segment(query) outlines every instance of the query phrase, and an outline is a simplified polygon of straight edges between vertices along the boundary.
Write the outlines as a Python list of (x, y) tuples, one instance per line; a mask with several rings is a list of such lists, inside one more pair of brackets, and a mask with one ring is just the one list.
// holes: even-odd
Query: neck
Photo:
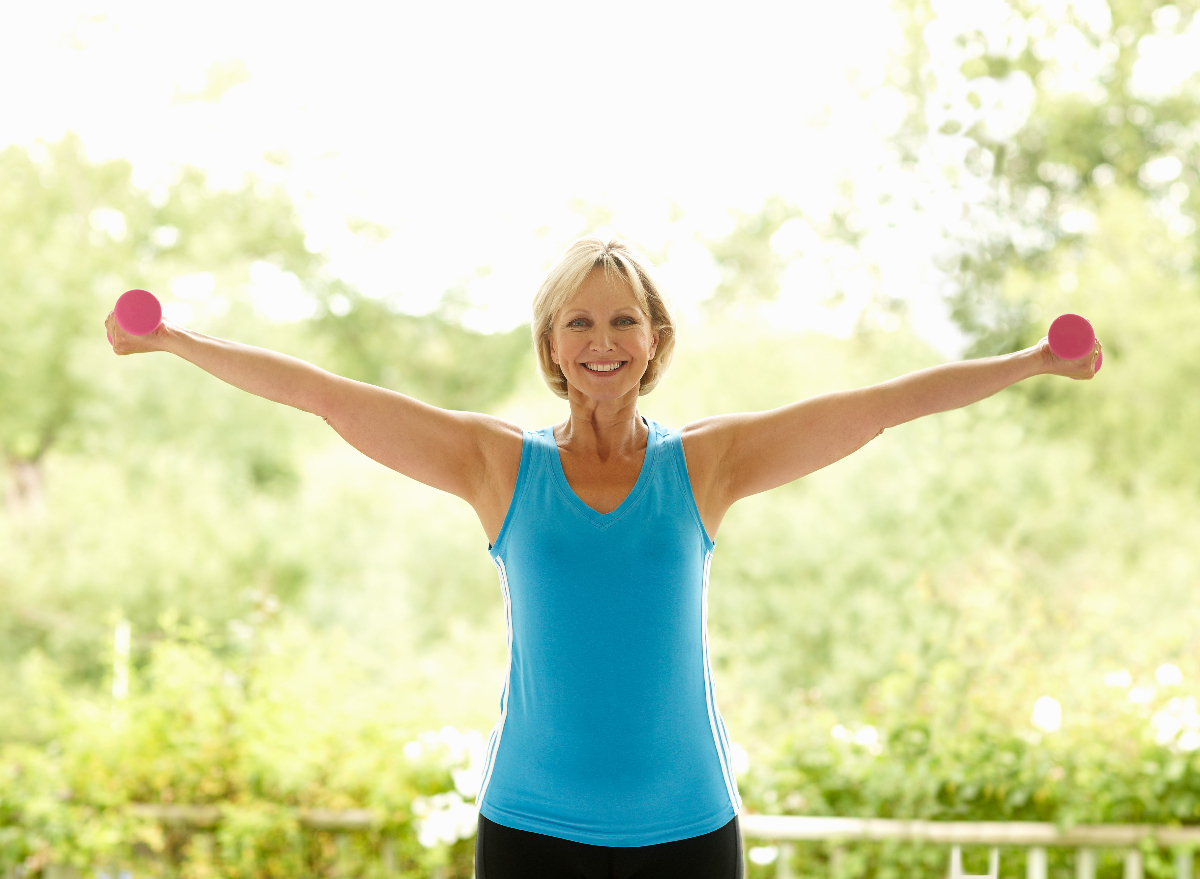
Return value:
[(572, 409), (567, 421), (555, 428), (555, 436), (560, 446), (568, 447), (577, 452), (595, 454), (603, 460), (614, 454), (626, 454), (644, 447), (648, 430), (636, 408), (637, 389), (616, 400), (598, 401), (578, 393), (574, 388), (570, 388), (568, 400)]

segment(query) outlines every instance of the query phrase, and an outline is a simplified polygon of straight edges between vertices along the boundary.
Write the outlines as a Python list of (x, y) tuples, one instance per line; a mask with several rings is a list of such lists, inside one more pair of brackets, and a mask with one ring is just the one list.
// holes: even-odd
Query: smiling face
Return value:
[(632, 393), (636, 397), (643, 376), (657, 348), (658, 336), (652, 329), (650, 318), (643, 310), (629, 284), (615, 272), (606, 278), (604, 270), (596, 269), (590, 273), (573, 298), (564, 305), (555, 316), (549, 338), (551, 357), (564, 373), (570, 389), (596, 400), (615, 400)]

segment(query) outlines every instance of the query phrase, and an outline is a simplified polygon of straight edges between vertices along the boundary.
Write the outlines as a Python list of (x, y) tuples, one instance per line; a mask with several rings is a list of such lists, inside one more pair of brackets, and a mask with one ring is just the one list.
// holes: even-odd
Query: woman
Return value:
[(742, 877), (740, 801), (730, 760), (729, 741), (714, 695), (706, 638), (708, 573), (715, 533), (735, 501), (792, 481), (849, 455), (891, 426), (975, 402), (1029, 376), (1048, 373), (1089, 380), (1100, 346), (1079, 361), (1062, 361), (1045, 341), (1015, 354), (936, 366), (867, 388), (826, 394), (770, 411), (714, 416), (671, 430), (639, 415), (636, 403), (658, 383), (673, 356), (676, 326), (647, 264), (622, 241), (582, 237), (547, 275), (534, 301), (533, 335), (540, 371), (552, 390), (570, 404), (563, 423), (532, 432), (493, 416), (437, 409), (404, 395), (334, 375), (286, 355), (221, 340), (165, 323), (145, 338), (126, 335), (109, 314), (106, 324), (117, 354), (168, 350), (245, 391), (319, 415), (353, 446), (390, 468), (468, 501), (479, 516), (502, 584), (510, 658), (480, 789), (476, 865), (479, 879), (558, 877)]

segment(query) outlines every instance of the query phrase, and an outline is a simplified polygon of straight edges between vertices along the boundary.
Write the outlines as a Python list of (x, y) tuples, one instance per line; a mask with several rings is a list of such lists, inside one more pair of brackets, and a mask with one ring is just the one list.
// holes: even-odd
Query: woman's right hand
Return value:
[(166, 321), (162, 321), (151, 333), (139, 336), (128, 333), (117, 323), (114, 310), (105, 318), (105, 328), (111, 341), (114, 353), (121, 355), (163, 350), (163, 342), (168, 331)]

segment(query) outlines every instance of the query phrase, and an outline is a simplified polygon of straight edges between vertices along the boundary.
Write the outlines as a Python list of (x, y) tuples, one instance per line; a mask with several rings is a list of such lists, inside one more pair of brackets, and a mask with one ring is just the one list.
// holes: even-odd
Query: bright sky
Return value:
[[(127, 157), (143, 185), (166, 180), (180, 163), (198, 164), (220, 185), (237, 185), (245, 172), (272, 174), (264, 153), (289, 155), (287, 183), (302, 209), (311, 248), (326, 251), (337, 274), (411, 312), (428, 310), (448, 287), (468, 282), (474, 325), (487, 330), (526, 321), (532, 293), (552, 258), (582, 230), (575, 200), (610, 207), (615, 230), (645, 248), (668, 251), (661, 275), (682, 309), (710, 294), (718, 275), (696, 235), (714, 236), (731, 226), (729, 208), (751, 210), (778, 193), (818, 217), (833, 200), (839, 175), (854, 180), (866, 202), (883, 187), (909, 188), (891, 172), (882, 139), (899, 121), (904, 99), (883, 84), (883, 59), (901, 40), (884, 0), (842, 0), (836, 3), (609, 3), (401, 4), (342, 2), (334, 6), (219, 1), (202, 4), (65, 1), (14, 5), (0, 34), (0, 144), (54, 140), (73, 129), (95, 159)], [(804, 224), (793, 224), (776, 244), (804, 257), (789, 269), (778, 320), (844, 334), (868, 295), (870, 283), (848, 255), (814, 241)], [(940, 220), (893, 215), (866, 249), (882, 265), (889, 294), (908, 298), (925, 335), (948, 351), (956, 346), (928, 262)], [(282, 318), (304, 314), (305, 302), (296, 285), (263, 271), (257, 279), (263, 309)], [(240, 63), (250, 76), (216, 102), (178, 99), (204, 90), (214, 65)], [(987, 104), (1019, 125), (1033, 90), (1014, 80)], [(355, 216), (381, 224), (394, 234), (376, 247), (350, 234), (344, 224)], [(839, 310), (821, 306), (835, 275), (851, 292)], [(946, 217), (962, 213), (962, 198), (956, 194), (943, 205)], [(995, 11), (998, 3), (979, 0), (972, 8)]]

